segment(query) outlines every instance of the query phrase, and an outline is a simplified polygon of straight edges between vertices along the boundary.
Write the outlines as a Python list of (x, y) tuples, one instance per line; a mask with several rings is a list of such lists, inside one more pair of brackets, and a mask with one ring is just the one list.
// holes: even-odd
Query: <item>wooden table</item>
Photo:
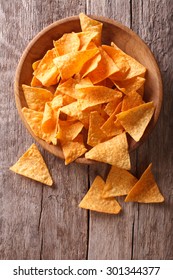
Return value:
[[(173, 96), (171, 90), (173, 83), (173, 1), (169, 0), (143, 1), (127, 0), (72, 0), (33, 0), (27, 1), (7, 0), (1, 0), (0, 9), (1, 71), (0, 85), (1, 93), (1, 113), (0, 124), (1, 142), (0, 195), (0, 259), (173, 259), (173, 119)], [(42, 28), (59, 19), (69, 16), (78, 14), (83, 11), (87, 14), (103, 15), (119, 21), (132, 29), (144, 40), (154, 53), (162, 73), (164, 88), (164, 101), (161, 114), (157, 125), (148, 141), (131, 154), (133, 171), (139, 177), (149, 163), (153, 161), (153, 171), (159, 186), (165, 197), (165, 203), (160, 205), (150, 204), (146, 205), (129, 203), (125, 204), (122, 199), (119, 200), (123, 207), (123, 212), (119, 215), (109, 215), (86, 211), (78, 208), (78, 204), (97, 174), (105, 176), (108, 168), (106, 164), (99, 164), (88, 166), (73, 164), (65, 167), (63, 161), (50, 154), (39, 147), (51, 172), (55, 182), (55, 188), (50, 188), (13, 173), (8, 170), (34, 141), (19, 118), (15, 105), (13, 83), (16, 66), (23, 51), (28, 43)]]

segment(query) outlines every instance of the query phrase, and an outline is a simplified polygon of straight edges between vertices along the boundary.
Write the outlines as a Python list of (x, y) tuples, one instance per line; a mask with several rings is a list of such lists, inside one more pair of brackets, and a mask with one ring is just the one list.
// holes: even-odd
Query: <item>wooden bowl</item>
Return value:
[[(139, 142), (135, 142), (131, 137), (128, 137), (129, 147), (129, 151), (136, 149), (149, 135), (153, 129), (158, 119), (161, 107), (162, 99), (162, 82), (160, 72), (154, 57), (152, 53), (145, 43), (131, 30), (118, 22), (102, 17), (94, 16), (90, 16), (99, 21), (103, 22), (102, 43), (110, 45), (113, 40), (121, 49), (144, 65), (147, 69), (145, 88), (144, 99), (146, 102), (153, 101), (155, 106), (155, 110), (154, 115), (147, 128), (143, 136)], [(57, 40), (65, 33), (81, 31), (80, 27), (79, 16), (75, 16), (66, 18), (53, 23), (41, 31), (29, 44), (25, 50), (21, 58), (16, 71), (15, 80), (15, 88), (14, 86), (16, 103), (19, 114), (31, 135), (38, 141), (40, 145), (51, 153), (63, 159), (64, 157), (60, 146), (55, 146), (47, 143), (34, 135), (24, 117), (21, 110), (25, 106), (27, 106), (22, 89), (22, 84), (30, 85), (32, 77), (32, 63), (37, 60), (43, 57), (47, 50), (53, 48), (53, 40)], [(95, 162), (95, 161), (85, 159), (83, 156), (75, 161), (77, 162), (88, 164)]]

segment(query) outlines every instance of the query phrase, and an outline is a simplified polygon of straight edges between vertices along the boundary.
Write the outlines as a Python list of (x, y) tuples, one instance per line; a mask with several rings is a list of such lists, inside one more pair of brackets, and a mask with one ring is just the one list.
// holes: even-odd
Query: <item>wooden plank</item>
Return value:
[(172, 112), (173, 98), (171, 90), (172, 90), (173, 79), (172, 75), (173, 67), (173, 51), (172, 47), (173, 37), (171, 19), (173, 11), (173, 1), (132, 1), (132, 27), (142, 38), (148, 45), (154, 53), (160, 68), (163, 80), (164, 90), (164, 101), (160, 118), (156, 127), (148, 141), (138, 150), (138, 171), (139, 175), (143, 172), (151, 161), (153, 164), (153, 172), (160, 188), (165, 197), (165, 203), (161, 205), (139, 205), (138, 210), (135, 214), (134, 229), (133, 259), (173, 259), (173, 238), (172, 234), (173, 224), (173, 214), (172, 210), (173, 204), (172, 188), (173, 182), (172, 170), (173, 160), (173, 151), (172, 147), (173, 139), (173, 129)]
[(81, 1), (51, 1), (47, 0), (41, 1), (22, 1), (11, 1), (1, 1), (0, 8), (1, 20), (1, 58), (3, 70), (1, 73), (1, 93), (4, 97), (1, 101), (1, 116), (0, 120), (2, 145), (1, 154), (0, 217), (0, 259), (85, 259), (87, 251), (87, 213), (78, 208), (77, 205), (86, 191), (88, 183), (87, 166), (82, 166), (74, 164), (66, 168), (62, 161), (50, 155), (39, 147), (42, 152), (54, 179), (54, 188), (50, 188), (10, 172), (9, 168), (30, 145), (33, 141), (19, 119), (15, 105), (13, 90), (13, 80), (15, 69), (21, 54), (30, 39), (44, 27), (56, 20), (85, 10), (85, 4)]
[[(88, 259), (131, 259), (133, 225), (135, 205), (125, 205), (122, 198), (119, 201), (123, 208), (123, 212), (117, 216), (113, 215), (107, 215), (94, 212), (90, 212), (89, 234), (89, 238)], [(92, 14), (105, 16), (119, 21), (129, 27), (130, 27), (130, 5), (129, 1), (118, 1), (87, 1), (87, 13)], [(106, 164), (99, 164), (90, 167), (90, 185), (96, 176), (96, 175), (100, 175), (105, 179), (107, 173), (109, 168)], [(135, 152), (131, 156), (132, 160), (133, 172), (135, 169)]]

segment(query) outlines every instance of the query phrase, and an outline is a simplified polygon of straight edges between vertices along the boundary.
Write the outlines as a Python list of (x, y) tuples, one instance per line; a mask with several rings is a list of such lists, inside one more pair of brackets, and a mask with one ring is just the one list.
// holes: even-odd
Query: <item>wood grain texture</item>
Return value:
[[(1, 90), (0, 117), (1, 148), (0, 153), (0, 259), (136, 259), (173, 259), (173, 239), (172, 235), (173, 227), (173, 174), (172, 170), (173, 162), (173, 118), (172, 114), (173, 100), (172, 77), (173, 67), (172, 54), (173, 28), (172, 23), (173, 5), (171, 0), (157, 1), (116, 0), (112, 1), (106, 0), (70, 0), (36, 0), (27, 1), (3, 0), (0, 3), (0, 35), (1, 47), (0, 58), (2, 67), (0, 85)], [(65, 17), (79, 14), (79, 12), (105, 16), (115, 19), (132, 28), (148, 45), (154, 53), (161, 69), (164, 86), (164, 103), (159, 121), (149, 140), (136, 151), (131, 154), (133, 171), (138, 177), (152, 160), (153, 164), (153, 171), (159, 186), (166, 199), (164, 205), (142, 205), (130, 203), (124, 204), (123, 199), (119, 199), (124, 211), (118, 216), (105, 215), (93, 212), (88, 214), (87, 210), (79, 209), (77, 206), (97, 174), (105, 178), (109, 168), (106, 164), (99, 164), (89, 167), (75, 164), (65, 167), (63, 162), (39, 147), (48, 165), (55, 182), (54, 187), (50, 188), (13, 173), (9, 171), (9, 167), (14, 163), (33, 142), (33, 138), (29, 135), (19, 118), (14, 101), (13, 80), (16, 67), (21, 54), (28, 43), (40, 30), (52, 22)]]

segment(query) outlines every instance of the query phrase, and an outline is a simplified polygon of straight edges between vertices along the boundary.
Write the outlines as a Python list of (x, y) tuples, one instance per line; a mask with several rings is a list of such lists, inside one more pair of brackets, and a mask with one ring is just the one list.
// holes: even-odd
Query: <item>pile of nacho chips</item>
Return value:
[(153, 102), (149, 102), (145, 103), (143, 99), (145, 76), (146, 68), (133, 58), (125, 53), (112, 42), (111, 46), (105, 45), (101, 45), (102, 29), (102, 23), (92, 19), (81, 13), (79, 16), (82, 31), (77, 33), (73, 32), (64, 34), (61, 38), (53, 42), (53, 48), (47, 51), (43, 57), (33, 63), (33, 77), (30, 85), (23, 85), (23, 90), (26, 101), (28, 107), (22, 109), (23, 114), (28, 124), (35, 135), (48, 143), (55, 145), (61, 145), (65, 160), (66, 165), (82, 156), (86, 158), (111, 164), (129, 170), (130, 168), (130, 160), (128, 152), (127, 133), (136, 141), (140, 140), (154, 112), (154, 107)]

